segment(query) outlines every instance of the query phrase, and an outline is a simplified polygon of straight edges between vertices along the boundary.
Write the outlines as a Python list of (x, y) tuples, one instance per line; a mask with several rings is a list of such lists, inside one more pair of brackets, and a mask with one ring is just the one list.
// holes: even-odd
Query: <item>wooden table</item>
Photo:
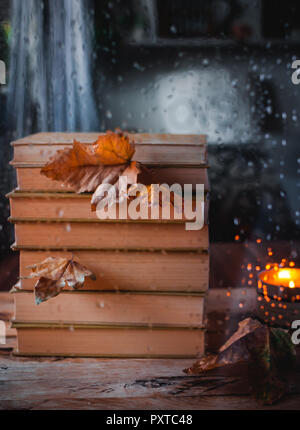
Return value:
[[(287, 396), (279, 404), (268, 407), (261, 407), (250, 395), (244, 366), (239, 365), (213, 371), (200, 376), (185, 376), (183, 369), (192, 366), (193, 360), (148, 359), (150, 360), (121, 359), (43, 359), (17, 358), (12, 356), (11, 352), (16, 343), (15, 330), (7, 329), (7, 344), (0, 349), (0, 409), (44, 410), (55, 409), (85, 409), (119, 410), (136, 409), (144, 410), (155, 409), (183, 410), (236, 409), (300, 409), (300, 372), (295, 373), (295, 380)], [(208, 319), (208, 349), (214, 349), (221, 344), (236, 327), (237, 321), (253, 310), (255, 303), (255, 289), (234, 289), (228, 297), (225, 290), (210, 290), (207, 307)], [(13, 313), (12, 297), (6, 293), (0, 293), (0, 319), (6, 321), (8, 326)], [(244, 303), (241, 315), (240, 303)]]

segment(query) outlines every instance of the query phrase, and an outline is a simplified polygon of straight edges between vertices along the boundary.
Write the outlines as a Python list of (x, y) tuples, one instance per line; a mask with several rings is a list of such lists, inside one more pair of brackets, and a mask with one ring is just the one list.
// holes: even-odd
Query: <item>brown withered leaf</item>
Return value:
[(60, 181), (66, 185), (73, 187), (75, 191), (79, 193), (88, 192), (94, 192), (101, 183), (106, 183), (115, 184), (118, 178), (130, 164), (130, 161), (135, 152), (134, 144), (130, 142), (129, 138), (120, 132), (114, 133), (109, 131), (105, 136), (101, 136), (93, 146), (86, 145), (75, 140), (71, 149), (62, 150), (58, 151), (52, 160), (45, 166), (41, 170), (41, 174), (53, 180)]
[(41, 277), (38, 281), (35, 286), (35, 301), (37, 305), (38, 305), (51, 299), (59, 295), (64, 287), (61, 284), (54, 280), (43, 277)]
[(239, 323), (239, 328), (223, 346), (219, 350), (219, 354), (208, 354), (204, 356), (199, 360), (190, 368), (183, 372), (190, 374), (199, 374), (220, 367), (241, 362), (248, 362), (248, 375), (252, 391), (257, 400), (265, 404), (272, 404), (282, 398), (288, 388), (288, 377), (293, 368), (295, 357), (295, 350), (287, 331), (279, 328), (271, 328), (260, 323), (259, 321), (248, 318)]
[(129, 137), (121, 132), (122, 131), (118, 130), (114, 133), (109, 130), (106, 135), (100, 136), (94, 147), (94, 151), (97, 157), (101, 164), (106, 165), (114, 165), (125, 164), (130, 162), (135, 152), (135, 147), (133, 143), (131, 143)]
[(242, 341), (239, 341), (257, 329), (262, 326), (258, 321), (248, 318), (239, 323), (239, 328), (230, 338), (219, 350), (219, 354), (208, 354), (204, 356), (198, 361), (189, 369), (186, 369), (185, 372), (191, 374), (204, 372), (215, 368), (225, 366), (230, 364), (234, 364), (240, 361), (247, 361), (249, 358), (249, 354), (247, 349)]
[[(99, 165), (99, 163), (95, 158), (90, 148), (83, 144), (74, 140), (72, 149), (59, 150), (49, 163), (41, 169), (41, 174), (53, 180), (61, 181), (68, 185), (74, 186), (74, 180), (79, 175), (84, 177), (85, 173), (81, 173), (81, 168), (94, 166), (93, 167), (92, 171), (96, 172)], [(80, 176), (78, 182), (83, 179)]]
[(31, 271), (30, 278), (38, 277), (39, 279), (35, 286), (35, 293), (36, 303), (39, 304), (57, 296), (62, 291), (65, 286), (68, 286), (74, 289), (80, 289), (84, 284), (86, 276), (96, 281), (95, 275), (89, 270), (75, 261), (62, 258), (56, 258), (50, 257), (42, 262), (28, 267)]

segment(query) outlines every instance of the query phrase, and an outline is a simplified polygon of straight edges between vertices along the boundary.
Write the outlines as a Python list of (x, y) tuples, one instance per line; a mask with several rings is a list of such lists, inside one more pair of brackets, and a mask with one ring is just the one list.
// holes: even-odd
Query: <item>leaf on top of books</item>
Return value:
[(97, 142), (92, 146), (86, 145), (75, 140), (71, 149), (62, 150), (58, 151), (52, 160), (45, 166), (41, 170), (41, 174), (53, 180), (60, 181), (67, 185), (72, 186), (76, 192), (80, 193), (87, 192), (94, 192), (101, 183), (109, 183), (113, 185), (121, 174), (128, 166), (135, 152), (134, 144), (130, 142), (129, 137), (118, 131), (117, 133), (109, 132), (105, 136), (100, 136)]
[(89, 270), (75, 261), (62, 258), (56, 258), (50, 257), (42, 262), (28, 267), (31, 271), (30, 278), (38, 277), (39, 279), (35, 286), (35, 291), (36, 303), (39, 304), (57, 296), (62, 291), (65, 286), (68, 286), (74, 289), (80, 289), (84, 284), (86, 276), (94, 280), (96, 279), (95, 275)]
[(192, 374), (199, 374), (219, 367), (242, 362), (248, 362), (248, 370), (251, 389), (257, 400), (265, 404), (272, 404), (280, 399), (285, 393), (288, 387), (288, 377), (294, 365), (295, 359), (295, 349), (291, 341), (288, 331), (278, 328), (271, 328), (260, 323), (259, 321), (248, 318), (239, 323), (239, 328), (233, 335), (219, 350), (219, 354), (208, 354), (204, 356), (190, 368), (185, 370), (185, 373)]
[(91, 148), (75, 140), (74, 140), (72, 149), (58, 150), (52, 160), (48, 163), (42, 168), (41, 173), (53, 180), (61, 180), (64, 175), (71, 169), (78, 167), (93, 165), (99, 165), (96, 159), (93, 155)]
[(104, 165), (112, 165), (125, 164), (130, 162), (135, 152), (135, 146), (130, 140), (128, 136), (124, 134), (118, 129), (115, 133), (108, 131), (106, 135), (100, 136), (94, 147), (94, 151), (96, 155), (98, 160)]

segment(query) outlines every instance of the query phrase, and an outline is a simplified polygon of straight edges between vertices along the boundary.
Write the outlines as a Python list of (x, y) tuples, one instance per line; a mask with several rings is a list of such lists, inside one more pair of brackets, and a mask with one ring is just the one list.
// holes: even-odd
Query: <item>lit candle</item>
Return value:
[(275, 265), (269, 269), (259, 273), (258, 278), (258, 299), (257, 314), (260, 319), (264, 320), (267, 324), (280, 326), (283, 327), (290, 327), (291, 322), (296, 319), (299, 319), (300, 311), (300, 269), (295, 268), (293, 263), (288, 266), (290, 267), (281, 268), (277, 265)]
[(268, 270), (264, 271), (259, 274), (258, 289), (259, 293), (269, 297), (273, 299), (280, 299), (294, 302), (295, 301), (300, 301), (300, 269), (292, 267), (284, 268), (279, 268), (278, 266)]

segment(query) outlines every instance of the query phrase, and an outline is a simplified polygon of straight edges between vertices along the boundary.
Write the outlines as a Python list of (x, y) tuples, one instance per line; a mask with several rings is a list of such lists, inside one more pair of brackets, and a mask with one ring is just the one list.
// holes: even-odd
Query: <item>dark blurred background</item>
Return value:
[(300, 86), (292, 84), (292, 62), (300, 57), (300, 2), (295, 0), (130, 0), (125, 2), (120, 0), (0, 0), (0, 57), (8, 66), (7, 86), (0, 86), (1, 116), (0, 158), (1, 214), (0, 224), (1, 260), (6, 262), (14, 232), (7, 222), (9, 210), (5, 194), (15, 186), (14, 174), (8, 163), (12, 156), (9, 142), (13, 139), (39, 131), (103, 131), (120, 127), (127, 131), (174, 133), (199, 133), (208, 135), (211, 191), (210, 230), (212, 244), (233, 242), (243, 244), (261, 240), (266, 249), (276, 243), (284, 243), (290, 258), (299, 259), (300, 187), (299, 107)]

